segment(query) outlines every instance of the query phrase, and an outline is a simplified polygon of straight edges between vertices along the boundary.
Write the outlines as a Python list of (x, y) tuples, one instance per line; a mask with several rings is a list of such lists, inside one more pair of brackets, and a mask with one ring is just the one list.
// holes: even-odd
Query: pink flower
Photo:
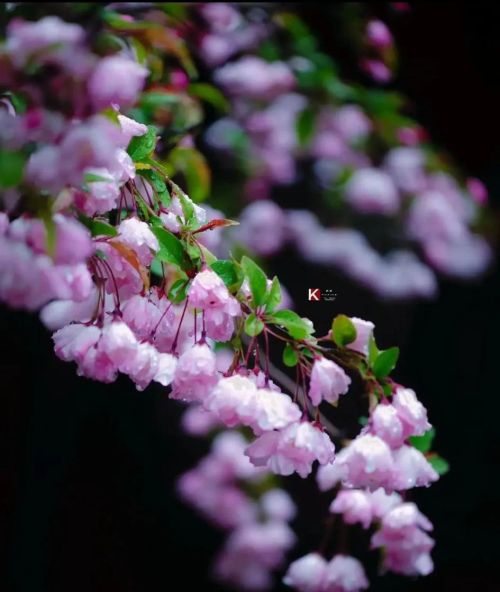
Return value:
[(295, 78), (288, 65), (283, 62), (277, 62), (269, 63), (255, 56), (244, 56), (237, 61), (228, 64), (218, 69), (214, 75), (214, 80), (220, 85), (231, 95), (238, 97), (242, 96), (252, 99), (270, 99), (291, 89), (295, 84)]
[[(207, 335), (210, 339), (221, 342), (227, 342), (232, 338), (234, 331), (234, 315), (226, 313), (223, 309), (214, 308), (205, 311), (205, 327)], [(231, 304), (231, 310), (238, 310), (238, 316), (240, 312), (239, 306), (238, 304), (238, 309)]]
[(366, 35), (367, 41), (375, 47), (380, 49), (384, 49), (390, 47), (393, 43), (393, 39), (391, 34), (387, 26), (382, 21), (378, 20), (373, 20), (368, 23), (366, 31)]
[(392, 404), (396, 411), (403, 425), (405, 437), (412, 436), (418, 436), (422, 435), (432, 427), (427, 418), (427, 412), (422, 403), (418, 400), (414, 391), (410, 389), (402, 388), (397, 388), (396, 392), (392, 400)]
[(158, 240), (146, 223), (135, 218), (131, 217), (122, 221), (118, 228), (118, 232), (121, 242), (131, 247), (136, 253), (141, 263), (146, 266), (150, 264), (154, 255), (160, 248)]
[(258, 200), (247, 206), (240, 215), (240, 225), (237, 229), (237, 237), (254, 252), (264, 256), (268, 256), (279, 251), (284, 243), (285, 237), (285, 217), (283, 212), (279, 206), (274, 202), (269, 200)]
[(364, 213), (393, 214), (399, 210), (400, 202), (397, 190), (391, 178), (387, 173), (375, 168), (364, 168), (356, 171), (352, 176), (348, 182), (345, 189), (345, 195), (348, 203), (354, 208)]
[(319, 466), (316, 475), (316, 480), (320, 491), (326, 491), (335, 487), (345, 479), (346, 473), (345, 467), (343, 463), (343, 459), (346, 455), (345, 448), (338, 452), (334, 462)]
[(101, 330), (97, 327), (93, 325), (88, 326), (83, 324), (75, 323), (66, 326), (60, 329), (53, 334), (54, 347), (56, 355), (64, 361), (76, 361), (78, 364), (84, 358), (88, 350), (92, 347), (99, 341), (101, 334)]
[(341, 490), (333, 501), (330, 506), (330, 512), (335, 513), (342, 514), (344, 522), (351, 524), (360, 523), (366, 530), (372, 522), (372, 507), (370, 494), (364, 491), (358, 490)]
[(274, 520), (288, 522), (294, 518), (297, 512), (297, 508), (290, 496), (285, 490), (276, 488), (268, 491), (260, 498), (261, 507), (266, 516), (270, 520)]
[(218, 381), (218, 377), (216, 367), (216, 357), (213, 351), (205, 344), (197, 344), (183, 353), (178, 362), (172, 389), (171, 397), (175, 399), (181, 399), (187, 401), (204, 401)]
[(232, 316), (237, 316), (240, 312), (240, 308), (238, 302), (230, 294), (221, 278), (213, 270), (207, 269), (198, 273), (193, 280), (189, 290), (189, 302), (192, 307), (204, 310), (218, 309)]
[(325, 592), (324, 582), (326, 577), (327, 563), (325, 559), (317, 553), (310, 553), (291, 563), (283, 580), (285, 584), (293, 588), (299, 592)]
[(377, 489), (378, 487), (391, 488), (394, 469), (394, 463), (390, 448), (383, 440), (378, 437), (367, 434), (357, 436), (345, 449), (345, 454), (340, 461), (345, 471), (345, 484), (350, 487), (363, 488), (367, 487), (371, 490)]
[[(172, 362), (173, 355), (169, 358), (163, 358), (170, 354), (160, 354), (150, 343), (138, 343), (136, 354), (124, 363), (121, 368), (121, 371), (129, 376), (136, 385), (137, 389), (142, 391), (150, 384), (152, 380), (156, 380), (157, 374), (160, 378), (162, 384), (166, 382), (164, 372), (163, 364), (160, 366), (160, 355), (164, 360)], [(173, 362), (171, 365), (171, 378), (173, 378)]]
[(229, 427), (233, 427), (239, 425), (250, 425), (254, 420), (256, 412), (256, 394), (257, 388), (253, 382), (247, 378), (239, 375), (235, 375), (230, 377), (220, 379), (218, 383), (204, 402), (206, 409), (211, 412), (222, 422)]
[(354, 557), (338, 554), (331, 560), (327, 566), (325, 578), (325, 591), (330, 592), (356, 592), (367, 589), (369, 585), (362, 564)]
[(425, 189), (426, 185), (426, 177), (424, 168), (425, 164), (425, 156), (423, 152), (420, 148), (412, 147), (398, 147), (390, 150), (387, 154), (384, 161), (384, 168), (389, 173), (400, 190), (407, 193), (416, 193)]
[(432, 529), (432, 525), (428, 519), (418, 511), (417, 505), (410, 503), (403, 503), (390, 510), (382, 519), (381, 528), (373, 536), (371, 542), (372, 548), (384, 547), (384, 560), (383, 564), (386, 569), (405, 575), (427, 575), (432, 572), (433, 568), (432, 560), (429, 554), (434, 545), (434, 541), (424, 532)]
[(257, 434), (266, 431), (283, 428), (294, 422), (298, 421), (301, 417), (302, 413), (300, 409), (291, 399), (288, 395), (268, 388), (259, 388), (255, 393), (255, 414), (251, 426)]
[(58, 147), (50, 145), (41, 147), (31, 154), (25, 169), (25, 179), (27, 183), (40, 189), (44, 189), (56, 195), (63, 187), (65, 183), (59, 167), (61, 162), (61, 153)]
[(276, 474), (289, 475), (296, 471), (304, 479), (312, 470), (312, 464), (317, 459), (321, 465), (332, 461), (334, 457), (334, 446), (327, 434), (309, 422), (295, 422), (280, 431), (265, 432), (247, 448), (246, 453), (255, 466), (266, 466)]
[(116, 380), (118, 373), (118, 369), (115, 362), (97, 345), (90, 348), (80, 362), (77, 369), (77, 375), (85, 377), (105, 383), (110, 383)]
[(380, 60), (370, 59), (364, 59), (361, 64), (361, 68), (378, 83), (384, 84), (390, 81), (392, 77), (392, 73), (390, 69), (385, 63)]
[(67, 23), (56, 16), (47, 16), (37, 21), (30, 22), (19, 19), (13, 19), (8, 26), (6, 48), (13, 62), (18, 68), (22, 68), (31, 57), (36, 55), (38, 60), (45, 62), (57, 61), (64, 52), (69, 52), (72, 47), (76, 46), (82, 42), (85, 36), (85, 32), (79, 25)]
[(395, 492), (387, 494), (383, 488), (380, 488), (370, 493), (370, 498), (373, 517), (377, 519), (381, 519), (390, 511), (402, 503), (402, 499), (400, 495)]
[(315, 360), (311, 374), (309, 396), (314, 406), (318, 406), (322, 400), (326, 401), (332, 404), (336, 404), (340, 395), (347, 393), (351, 380), (341, 367), (334, 362), (323, 357), (321, 357)]
[(200, 405), (192, 405), (187, 408), (182, 417), (181, 423), (184, 430), (187, 434), (194, 436), (204, 436), (209, 434), (215, 428), (220, 427), (220, 423), (217, 417), (212, 413), (206, 410)]
[(112, 55), (101, 59), (94, 69), (88, 81), (88, 90), (93, 106), (97, 111), (113, 105), (117, 105), (122, 108), (130, 107), (135, 103), (144, 84), (148, 71), (132, 60), (122, 55)]
[(122, 143), (125, 148), (127, 147), (133, 137), (138, 137), (142, 136), (146, 134), (148, 130), (147, 126), (119, 113), (118, 118), (122, 131)]
[(393, 405), (379, 404), (372, 413), (370, 419), (370, 431), (375, 435), (379, 437), (387, 443), (392, 448), (396, 448), (402, 445), (407, 436), (397, 410)]
[(350, 143), (359, 141), (368, 135), (372, 129), (372, 124), (370, 119), (364, 113), (358, 105), (345, 105), (335, 111), (332, 119), (333, 127), (344, 140)]
[(115, 364), (118, 369), (135, 356), (138, 346), (137, 339), (129, 327), (124, 322), (112, 322), (104, 326), (99, 344), (100, 350), (106, 354)]
[(488, 202), (488, 191), (486, 187), (482, 181), (476, 178), (472, 177), (468, 178), (466, 183), (467, 189), (470, 194), (476, 203), (482, 206), (486, 205)]
[(439, 476), (429, 463), (421, 452), (411, 446), (404, 445), (393, 453), (394, 461), (394, 473), (392, 481), (392, 488), (396, 490), (404, 490), (422, 486), (428, 486), (439, 479)]
[(43, 324), (50, 330), (54, 331), (61, 328), (70, 323), (76, 321), (84, 323), (90, 321), (95, 312), (98, 300), (98, 292), (95, 286), (89, 297), (81, 302), (76, 302), (72, 300), (56, 300), (49, 303), (40, 311), (40, 318)]
[(120, 189), (119, 184), (107, 168), (91, 168), (86, 171), (87, 177), (99, 180), (87, 181), (88, 192), (81, 191), (75, 192), (75, 203), (76, 207), (89, 216), (105, 213), (116, 208), (118, 198), (120, 195)]
[(351, 343), (347, 345), (348, 348), (368, 356), (368, 346), (371, 335), (372, 336), (374, 327), (375, 327), (373, 323), (356, 317), (351, 317), (351, 320), (355, 327), (356, 331), (356, 339)]

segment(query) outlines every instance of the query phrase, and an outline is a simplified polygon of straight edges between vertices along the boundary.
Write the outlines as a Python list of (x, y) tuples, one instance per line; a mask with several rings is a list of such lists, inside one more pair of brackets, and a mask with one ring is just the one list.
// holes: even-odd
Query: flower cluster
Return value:
[[(213, 150), (245, 175), (244, 193), (249, 204), (242, 203), (241, 226), (233, 231), (233, 239), (261, 256), (271, 256), (290, 242), (307, 261), (339, 268), (348, 276), (386, 299), (431, 298), (438, 292), (437, 274), (463, 279), (471, 279), (485, 272), (491, 261), (491, 249), (477, 230), (488, 192), (478, 179), (458, 179), (429, 141), (428, 134), (416, 122), (401, 113), (401, 101), (388, 92), (363, 90), (340, 79), (330, 57), (319, 53), (312, 34), (295, 15), (276, 13), (271, 27), (260, 24), (264, 39), (251, 34), (252, 42), (242, 45), (237, 41), (252, 24), (235, 8), (224, 5), (224, 9), (201, 8), (208, 32), (202, 39), (217, 37), (225, 49), (211, 65), (215, 84), (231, 97), (231, 111), (209, 127), (204, 137)], [(395, 50), (390, 31), (381, 20), (368, 21), (360, 41), (364, 52), (361, 67), (380, 83), (389, 81)], [(286, 188), (300, 181), (302, 187), (307, 179), (311, 190), (324, 197), (325, 206), (331, 209), (332, 227), (321, 224), (312, 212), (283, 209), (271, 201), (274, 188)], [(276, 47), (276, 25), (282, 35), (288, 35), (289, 51)], [(384, 228), (386, 241), (380, 246), (379, 223)], [(205, 42), (200, 43), (200, 55), (205, 57)], [(366, 223), (375, 216), (378, 224)], [(306, 38), (311, 49), (305, 50)], [(269, 46), (274, 48), (269, 58)]]
[[(338, 314), (326, 336), (316, 337), (312, 322), (285, 307), (286, 295), (276, 277), (271, 280), (250, 257), (218, 259), (211, 249), (219, 250), (221, 228), (235, 225), (220, 212), (199, 206), (172, 180), (172, 169), (156, 155), (165, 149), (166, 103), (182, 103), (188, 123), (198, 112), (182, 92), (188, 77), (178, 68), (163, 75), (154, 59), (137, 61), (144, 52), (159, 60), (159, 49), (170, 48), (187, 71), (191, 64), (178, 35), (155, 13), (146, 21), (105, 8), (93, 32), (50, 15), (36, 22), (10, 18), (6, 39), (0, 50), (0, 86), (6, 93), (0, 112), (0, 199), (0, 300), (11, 307), (37, 311), (52, 334), (55, 353), (61, 360), (75, 363), (78, 375), (108, 384), (125, 373), (141, 392), (154, 382), (172, 399), (188, 405), (182, 424), (190, 435), (207, 435), (217, 428), (209, 455), (178, 480), (181, 496), (214, 524), (230, 532), (214, 568), (220, 581), (244, 590), (266, 590), (272, 586), (272, 572), (281, 567), (296, 538), (289, 525), (297, 510), (275, 476), (309, 476), (317, 463), (320, 489), (342, 486), (330, 509), (348, 524), (377, 525), (370, 545), (383, 551), (385, 568), (408, 575), (427, 574), (432, 570), (430, 522), (395, 492), (428, 485), (438, 478), (430, 448), (428, 414), (413, 392), (389, 378), (397, 360), (398, 349), (378, 350), (370, 321)], [(288, 184), (295, 178), (296, 137), (293, 128), (305, 105), (305, 96), (289, 92), (296, 83), (298, 64), (269, 63), (254, 55), (223, 65), (229, 57), (256, 45), (272, 28), (251, 11), (244, 17), (229, 5), (212, 4), (200, 7), (212, 30), (202, 38), (208, 64), (220, 66), (215, 75), (219, 85), (241, 105), (242, 116), (260, 148), (257, 179)], [(354, 105), (322, 109), (324, 141), (315, 134), (315, 159), (336, 133), (356, 167), (346, 189), (352, 209), (394, 215), (408, 196), (414, 236), (428, 245), (435, 240), (462, 240), (474, 212), (450, 198), (460, 222), (446, 219), (446, 233), (436, 222), (435, 200), (424, 197), (416, 214), (408, 186), (422, 175), (428, 192), (431, 175), (394, 164), (394, 153), (388, 155), (384, 170), (374, 169), (355, 145), (369, 134), (374, 123)], [(241, 237), (264, 255), (276, 251), (284, 240), (305, 241), (316, 221), (296, 211), (282, 212), (272, 201), (254, 202), (243, 215)], [(314, 553), (292, 563), (284, 581), (299, 590), (325, 592), (365, 590), (369, 582), (358, 560), (339, 552), (329, 562)], [(354, 374), (364, 386), (369, 416), (360, 434), (346, 444), (328, 415), (355, 388)], [(289, 385), (271, 364), (271, 340), (283, 345), (283, 364), (296, 370), (296, 381)], [(203, 165), (185, 137), (174, 149), (182, 165)], [(163, 121), (158, 128), (133, 119), (138, 101)], [(337, 257), (347, 256), (350, 231), (337, 230)], [(433, 276), (423, 271), (408, 289), (429, 290)], [(141, 91), (151, 74), (162, 90)], [(315, 236), (326, 253), (335, 251), (320, 232)], [(412, 276), (407, 252), (396, 263)], [(246, 108), (254, 103), (271, 102), (265, 113)], [(368, 273), (368, 262), (361, 260), (357, 271)], [(384, 45), (375, 29), (370, 42)]]

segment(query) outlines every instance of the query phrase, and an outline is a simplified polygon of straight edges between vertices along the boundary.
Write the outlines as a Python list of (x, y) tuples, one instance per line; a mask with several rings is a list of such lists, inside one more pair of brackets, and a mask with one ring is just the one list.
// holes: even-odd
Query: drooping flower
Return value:
[(330, 512), (335, 513), (342, 514), (344, 522), (348, 524), (360, 523), (365, 529), (369, 527), (373, 518), (370, 494), (361, 490), (350, 490), (344, 489), (339, 492), (333, 501), (330, 506)]
[(432, 427), (427, 418), (427, 412), (424, 406), (417, 398), (415, 393), (412, 389), (402, 388), (397, 388), (396, 392), (393, 397), (392, 403), (397, 412), (398, 416), (403, 424), (405, 436), (417, 436), (422, 435)]
[(336, 405), (339, 395), (347, 393), (351, 380), (341, 367), (334, 362), (323, 357), (321, 357), (315, 360), (311, 374), (309, 396), (313, 405), (318, 406), (323, 400)]
[(394, 469), (394, 463), (390, 448), (381, 438), (368, 434), (362, 434), (357, 437), (345, 448), (345, 452), (340, 462), (345, 471), (344, 481), (349, 487), (376, 489), (380, 487), (391, 489)]
[(356, 331), (356, 339), (351, 343), (347, 345), (348, 348), (363, 354), (366, 355), (368, 354), (368, 346), (371, 335), (372, 336), (375, 325), (370, 321), (366, 321), (362, 319), (355, 317), (351, 317), (351, 320), (355, 327)]
[(412, 446), (404, 445), (393, 452), (394, 464), (394, 472), (392, 482), (392, 488), (396, 490), (403, 490), (410, 489), (414, 487), (428, 486), (439, 479), (439, 475), (433, 468), (421, 452)]
[(396, 448), (402, 445), (407, 436), (406, 436), (402, 422), (395, 407), (389, 404), (379, 404), (372, 413), (370, 419), (370, 429), (373, 434), (379, 437), (387, 443), (391, 448)]
[(357, 210), (366, 213), (391, 214), (395, 213), (399, 208), (399, 198), (397, 190), (390, 176), (386, 173), (375, 168), (364, 168), (356, 171), (346, 185), (345, 193), (348, 203)]
[(299, 592), (324, 592), (326, 587), (324, 587), (327, 568), (327, 562), (322, 556), (317, 553), (310, 553), (291, 563), (283, 580), (285, 584), (293, 588)]
[(267, 518), (271, 520), (283, 521), (287, 522), (293, 519), (297, 512), (297, 508), (295, 504), (288, 493), (282, 489), (276, 488), (268, 491), (260, 497), (260, 504)]
[(303, 478), (307, 477), (312, 470), (312, 464), (317, 459), (321, 465), (332, 461), (334, 457), (334, 446), (327, 434), (319, 428), (308, 422), (295, 422), (280, 431), (265, 432), (247, 448), (246, 453), (255, 466), (266, 466), (276, 474), (289, 475), (296, 471)]
[(328, 592), (356, 592), (367, 589), (369, 585), (365, 572), (361, 563), (353, 557), (345, 555), (338, 554), (328, 563), (325, 576), (325, 590)]
[(171, 397), (175, 399), (179, 399), (187, 401), (204, 401), (208, 396), (210, 392), (217, 383), (218, 377), (216, 366), (216, 356), (210, 347), (205, 344), (198, 344), (187, 350), (180, 356), (175, 375)]

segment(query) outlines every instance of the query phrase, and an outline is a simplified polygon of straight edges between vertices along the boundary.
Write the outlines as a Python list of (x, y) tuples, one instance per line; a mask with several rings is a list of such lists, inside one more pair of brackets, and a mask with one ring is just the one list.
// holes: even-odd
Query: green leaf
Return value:
[(229, 288), (235, 287), (239, 282), (239, 276), (238, 271), (236, 265), (233, 261), (229, 260), (218, 260), (213, 262), (210, 266), (221, 278), (226, 286)]
[(436, 472), (440, 475), (444, 475), (449, 471), (450, 467), (449, 463), (443, 458), (436, 454), (427, 457), (427, 460), (431, 465)]
[(14, 187), (22, 181), (24, 167), (26, 160), (24, 155), (19, 152), (4, 150), (0, 150), (0, 188), (7, 188)]
[(212, 85), (205, 83), (193, 83), (188, 86), (188, 93), (199, 98), (208, 103), (218, 110), (225, 112), (229, 110), (229, 103), (221, 91)]
[(211, 179), (210, 170), (204, 157), (197, 149), (182, 147), (176, 147), (170, 152), (169, 159), (177, 171), (181, 172), (185, 177), (189, 196), (196, 202), (204, 201), (210, 192)]
[(183, 213), (184, 219), (186, 223), (189, 227), (193, 227), (193, 223), (197, 223), (197, 219), (193, 202), (181, 191), (177, 194), (180, 202)]
[(431, 450), (433, 440), (435, 436), (435, 429), (431, 428), (421, 436), (413, 436), (409, 438), (409, 440), (412, 446), (421, 452), (425, 454)]
[(177, 304), (184, 301), (186, 299), (188, 286), (189, 286), (189, 280), (185, 279), (179, 279), (172, 285), (169, 291), (168, 295), (168, 299), (172, 302)]
[(152, 262), (150, 266), (151, 273), (161, 278), (164, 274), (163, 273), (163, 266), (161, 261), (156, 257), (155, 257)]
[(343, 347), (355, 341), (357, 334), (356, 329), (350, 318), (345, 315), (341, 314), (335, 317), (332, 324), (332, 334), (333, 340), (339, 347)]
[(156, 144), (156, 137), (157, 133), (154, 126), (148, 126), (148, 132), (142, 136), (136, 136), (132, 138), (127, 149), (128, 153), (134, 162), (138, 162), (147, 157), (154, 151)]
[(264, 324), (261, 319), (257, 318), (255, 314), (252, 313), (246, 318), (244, 327), (247, 334), (252, 337), (259, 335), (264, 329)]
[(381, 351), (377, 357), (373, 365), (373, 371), (377, 379), (382, 379), (389, 375), (395, 367), (399, 356), (399, 347), (393, 347), (386, 350)]
[(267, 277), (263, 270), (252, 260), (245, 256), (242, 257), (241, 264), (245, 276), (248, 280), (249, 285), (253, 298), (253, 302), (256, 307), (264, 304), (266, 299), (267, 285)]
[(118, 233), (115, 227), (111, 225), (107, 222), (101, 220), (88, 218), (80, 214), (79, 219), (91, 232), (92, 236), (117, 236)]
[(151, 229), (157, 238), (160, 244), (160, 249), (157, 256), (160, 261), (172, 263), (178, 266), (182, 269), (186, 269), (190, 268), (190, 264), (181, 241), (170, 232), (163, 228), (153, 226)]
[(283, 351), (283, 356), (282, 356), (284, 364), (289, 367), (293, 367), (297, 365), (298, 361), (298, 355), (295, 349), (291, 345), (287, 343)]
[(371, 367), (372, 367), (374, 363), (380, 352), (376, 344), (375, 339), (373, 335), (373, 333), (371, 333), (369, 338), (368, 347), (368, 362)]
[(84, 175), (84, 184), (86, 184), (96, 182), (104, 182), (109, 183), (113, 181), (113, 180), (110, 176), (104, 177), (104, 176), (93, 173), (86, 172)]
[(316, 113), (314, 109), (310, 107), (306, 107), (303, 111), (301, 111), (296, 121), (296, 133), (298, 141), (300, 147), (305, 147), (313, 137), (315, 129), (315, 125)]
[(145, 169), (137, 171), (141, 176), (147, 179), (153, 188), (158, 197), (164, 206), (168, 207), (171, 202), (171, 197), (165, 180), (159, 172), (153, 169)]
[(311, 336), (314, 329), (311, 322), (309, 319), (303, 318), (293, 311), (286, 309), (275, 312), (269, 316), (269, 321), (283, 327), (287, 330), (291, 337), (298, 340), (305, 339)]
[(271, 287), (267, 296), (266, 303), (266, 312), (273, 312), (280, 303), (282, 298), (281, 293), (281, 287), (278, 278), (275, 276), (273, 279)]
[(42, 219), (45, 227), (46, 235), (46, 247), (47, 253), (52, 259), (55, 255), (57, 239), (57, 228), (51, 213), (49, 210), (44, 210), (41, 214)]

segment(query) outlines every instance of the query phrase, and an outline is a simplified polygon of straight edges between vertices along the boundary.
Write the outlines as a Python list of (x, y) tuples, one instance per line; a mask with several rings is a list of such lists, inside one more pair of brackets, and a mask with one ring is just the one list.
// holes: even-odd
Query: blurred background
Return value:
[[(173, 479), (194, 464), (206, 449), (206, 444), (184, 436), (179, 429), (180, 406), (168, 400), (160, 387), (140, 394), (126, 379), (107, 386), (77, 378), (73, 367), (54, 358), (49, 335), (35, 316), (0, 309), (1, 342), (0, 485), (1, 590), (9, 591), (135, 592), (164, 589), (221, 590), (208, 578), (212, 556), (223, 537), (175, 497)], [(499, 302), (500, 276), (495, 268), (479, 280), (467, 284), (443, 282), (438, 296), (429, 302), (384, 302), (336, 272), (304, 263), (290, 249), (273, 258), (272, 269), (289, 289), (297, 311), (326, 331), (333, 316), (339, 312), (372, 320), (377, 326), (377, 340), (382, 347), (399, 345), (402, 355), (394, 378), (414, 388), (429, 410), (431, 421), (437, 426), (436, 449), (450, 462), (451, 471), (429, 490), (419, 490), (414, 498), (435, 524), (435, 574), (417, 581), (395, 577), (371, 578), (373, 590), (499, 591), (500, 585), (497, 564), (500, 512), (497, 475), (500, 458), (498, 371), (500, 321)], [(496, 32), (500, 8), (490, 4), (418, 3), (409, 15), (391, 25), (401, 60), (395, 86), (412, 99), (418, 119), (465, 170), (487, 182), (495, 217), (500, 193), (500, 119), (497, 108), (500, 103), (500, 38)], [(290, 490), (301, 510), (300, 522), (293, 525), (300, 534), (298, 553), (315, 547), (321, 537), (319, 529), (330, 500), (325, 493), (318, 504), (315, 485), (290, 478)], [(322, 5), (292, 5), (316, 32), (324, 51), (336, 54), (349, 78), (356, 78), (355, 70)], [(333, 289), (338, 296), (334, 302), (307, 302), (307, 289), (313, 287)], [(294, 206), (307, 207), (304, 198), (296, 194)]]

